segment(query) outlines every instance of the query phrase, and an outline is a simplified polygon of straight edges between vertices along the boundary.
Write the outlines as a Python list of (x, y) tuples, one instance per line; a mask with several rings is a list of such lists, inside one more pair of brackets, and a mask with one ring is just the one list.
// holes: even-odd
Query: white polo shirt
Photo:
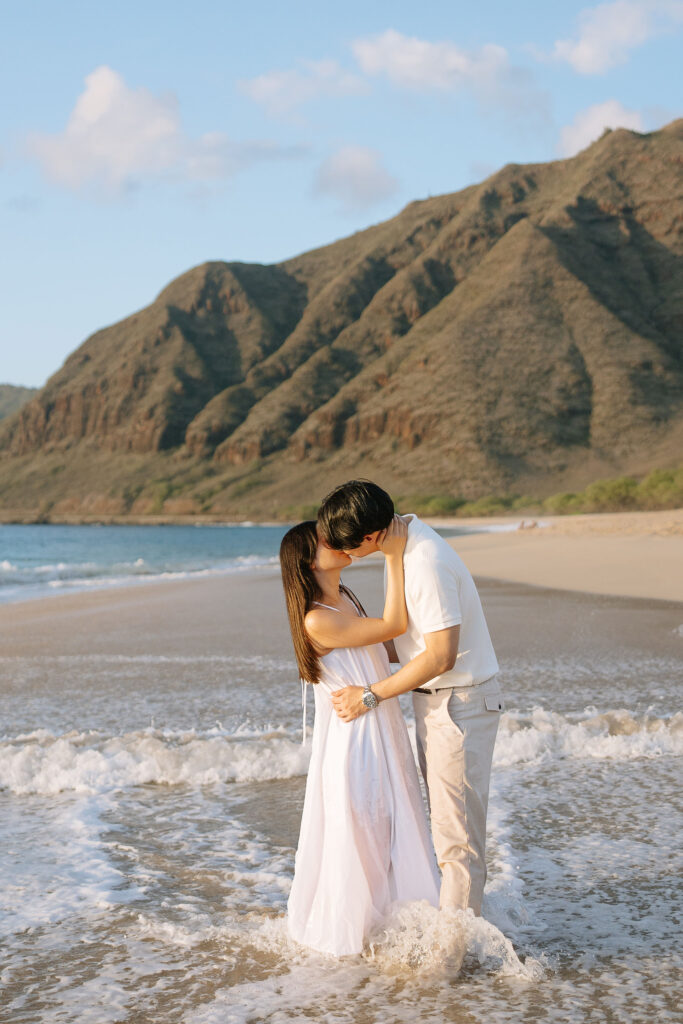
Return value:
[(405, 664), (425, 650), (424, 634), (460, 625), (459, 647), (455, 667), (423, 685), (430, 688), (460, 687), (476, 685), (494, 676), (499, 668), (477, 590), (471, 575), (463, 562), (452, 547), (431, 528), (413, 515), (408, 524), (408, 535), (404, 556), (405, 590), (408, 615), (408, 630), (394, 641), (401, 664)]

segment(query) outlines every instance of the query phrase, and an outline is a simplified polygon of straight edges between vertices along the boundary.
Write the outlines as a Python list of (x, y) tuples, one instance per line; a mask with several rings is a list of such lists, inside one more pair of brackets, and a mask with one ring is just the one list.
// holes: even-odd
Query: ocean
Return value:
[[(240, 1024), (297, 1020), (377, 1022), (680, 1021), (679, 966), (681, 847), (680, 769), (683, 739), (680, 693), (683, 628), (680, 605), (613, 599), (483, 582), (479, 588), (501, 664), (506, 703), (495, 751), (488, 836), (489, 874), (483, 920), (443, 914), (423, 904), (397, 908), (360, 956), (336, 960), (296, 947), (287, 939), (285, 919), (309, 756), (312, 703), (303, 745), (299, 686), (273, 560), (282, 527), (249, 530), (234, 528), (157, 527), (162, 543), (128, 527), (53, 527), (57, 531), (91, 531), (56, 553), (4, 553), (17, 574), (33, 565), (33, 583), (6, 581), (19, 595), (69, 591), (96, 578), (128, 583), (140, 559), (157, 574), (184, 577), (157, 587), (105, 588), (103, 593), (7, 604), (0, 611), (0, 1021), (16, 1024), (59, 1022), (154, 1024)], [(348, 582), (371, 608), (381, 603), (381, 572), (373, 566), (352, 569)], [(37, 580), (37, 566), (69, 566), (73, 575)], [(454, 937), (465, 957), (459, 970), (452, 960)], [(414, 734), (410, 698), (401, 699), (410, 732)], [(122, 531), (124, 553), (114, 547), (110, 531)], [(167, 540), (182, 535), (181, 551)]]
[(243, 571), (257, 566), (277, 564), (277, 552), (286, 527), (243, 524), (153, 525), (0, 525), (0, 602), (13, 602), (60, 592), (144, 583), (156, 580), (173, 580)]

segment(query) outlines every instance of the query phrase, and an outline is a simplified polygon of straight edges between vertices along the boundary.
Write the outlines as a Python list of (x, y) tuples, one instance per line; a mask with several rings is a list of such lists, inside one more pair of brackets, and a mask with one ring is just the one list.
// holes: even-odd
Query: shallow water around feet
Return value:
[[(309, 747), (302, 747), (298, 681), (281, 617), (264, 639), (247, 617), (226, 636), (208, 620), (205, 629), (172, 640), (168, 622), (146, 619), (144, 641), (124, 647), (99, 619), (86, 644), (69, 639), (6, 645), (0, 655), (0, 1020), (20, 1024), (45, 1022), (195, 1024), (306, 1019), (333, 1022), (659, 1021), (679, 1020), (681, 830), (680, 783), (683, 725), (680, 701), (683, 608), (487, 584), (480, 588), (501, 665), (507, 704), (496, 747), (489, 819), (489, 873), (484, 920), (440, 913), (425, 905), (398, 907), (361, 956), (335, 960), (295, 947), (287, 939), (284, 917), (303, 799)], [(250, 584), (252, 605), (275, 609), (280, 599), (278, 578), (266, 571)], [(371, 608), (380, 602), (381, 574), (370, 569), (354, 573), (353, 585)], [(410, 700), (402, 704), (411, 723)]]

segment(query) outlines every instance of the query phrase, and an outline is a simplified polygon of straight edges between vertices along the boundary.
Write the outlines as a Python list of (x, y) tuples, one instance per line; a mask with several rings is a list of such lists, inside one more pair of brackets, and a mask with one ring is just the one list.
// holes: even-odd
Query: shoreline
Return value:
[[(447, 529), (478, 528), (486, 532), (467, 532), (446, 538), (462, 558), (475, 579), (563, 591), (655, 601), (683, 603), (683, 509), (667, 511), (634, 513), (606, 513), (568, 517), (558, 516), (520, 521), (519, 517), (495, 517), (466, 521), (449, 518), (425, 518), (431, 526)], [(85, 588), (23, 596), (0, 604), (0, 622), (5, 618), (4, 609), (48, 604), (55, 611), (58, 603), (98, 601), (112, 595), (117, 601), (134, 600), (132, 595), (152, 595), (155, 588), (190, 587), (238, 578), (263, 578), (272, 571), (278, 577), (277, 564), (223, 571), (202, 570), (202, 575), (168, 580), (154, 576), (116, 583), (105, 582)], [(376, 565), (380, 556), (372, 557), (352, 570)]]
[[(560, 528), (562, 524), (573, 524), (569, 531), (589, 529), (599, 531), (605, 526), (610, 533), (618, 521), (629, 521), (638, 529), (648, 529), (648, 524), (669, 518), (676, 524), (676, 532), (683, 532), (683, 508), (658, 510), (639, 510), (612, 512), (570, 513), (559, 515), (519, 511), (505, 515), (463, 517), (453, 516), (419, 516), (425, 522), (438, 528), (496, 527), (512, 529), (519, 523), (534, 523), (545, 528)], [(100, 514), (88, 516), (52, 515), (41, 516), (20, 511), (0, 509), (0, 525), (66, 525), (75, 526), (98, 525), (119, 525), (123, 526), (166, 525), (284, 526), (296, 523), (295, 519), (258, 519), (226, 514), (178, 514), (112, 515)], [(408, 514), (412, 511), (407, 507), (401, 514)]]
[[(263, 566), (234, 574), (224, 574), (177, 580), (151, 580), (141, 585), (120, 584), (89, 590), (75, 590), (0, 604), (0, 633), (4, 630), (7, 634), (44, 625), (49, 631), (59, 623), (59, 632), (65, 629), (67, 636), (73, 628), (78, 632), (84, 622), (111, 616), (130, 620), (131, 625), (164, 607), (181, 607), (186, 610), (213, 607), (228, 598), (231, 604), (248, 590), (265, 585), (279, 594), (280, 576), (277, 566)], [(459, 551), (468, 567), (472, 566), (476, 583), (485, 593), (485, 604), (495, 593), (505, 594), (509, 587), (550, 604), (568, 597), (596, 599), (605, 598), (632, 612), (639, 610), (683, 610), (683, 598), (632, 592), (614, 593), (607, 589), (581, 589), (575, 586), (520, 578), (507, 571), (499, 546), (494, 544), (491, 549)], [(368, 575), (364, 586), (377, 590), (377, 602), (381, 600), (382, 568), (379, 555), (370, 557), (348, 569), (352, 575)], [(476, 571), (476, 567), (493, 554), (502, 569), (496, 577)], [(466, 540), (480, 539), (481, 534)]]

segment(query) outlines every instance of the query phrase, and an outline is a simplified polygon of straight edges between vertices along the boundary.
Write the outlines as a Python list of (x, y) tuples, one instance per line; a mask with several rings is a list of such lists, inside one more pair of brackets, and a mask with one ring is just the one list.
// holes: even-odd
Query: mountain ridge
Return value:
[[(143, 476), (171, 481), (162, 508), (180, 504), (189, 511), (253, 511), (259, 500), (273, 511), (287, 498), (312, 501), (314, 489), (360, 471), (386, 479), (394, 489), (418, 488), (475, 498), (495, 490), (549, 490), (591, 482), (588, 473), (639, 472), (670, 461), (683, 434), (683, 119), (651, 134), (611, 131), (576, 157), (544, 164), (508, 164), (482, 183), (452, 194), (414, 201), (392, 219), (275, 265), (212, 262), (193, 268), (169, 283), (149, 306), (86, 339), (27, 406), (0, 425), (0, 504), (28, 508), (37, 490), (27, 482), (37, 461), (67, 465), (45, 483), (44, 496), (57, 509), (101, 502), (124, 511), (156, 508), (160, 493)], [(112, 469), (104, 492), (93, 468), (98, 456)]]

